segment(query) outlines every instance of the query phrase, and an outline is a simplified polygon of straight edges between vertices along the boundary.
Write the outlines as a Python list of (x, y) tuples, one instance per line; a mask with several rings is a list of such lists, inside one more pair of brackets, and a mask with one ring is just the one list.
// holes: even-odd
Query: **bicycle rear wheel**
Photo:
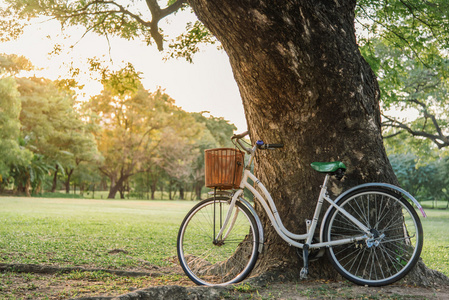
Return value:
[[(349, 280), (360, 285), (381, 286), (393, 283), (405, 276), (418, 261), (423, 245), (423, 232), (421, 223), (415, 209), (400, 195), (380, 186), (352, 192), (337, 203), (359, 221), (369, 228), (374, 238), (327, 248), (327, 253), (330, 260), (339, 273)], [(324, 241), (331, 241), (364, 235), (363, 231), (339, 211), (333, 207), (325, 223), (324, 235)]]
[(230, 221), (223, 234), (220, 238), (216, 239), (230, 206), (230, 198), (224, 197), (217, 197), (204, 200), (196, 205), (187, 215), (182, 223), (178, 234), (177, 249), (179, 261), (186, 275), (198, 285), (224, 285), (238, 282), (244, 279), (250, 273), (254, 266), (258, 256), (259, 234), (255, 219), (247, 207), (238, 201), (233, 209)]

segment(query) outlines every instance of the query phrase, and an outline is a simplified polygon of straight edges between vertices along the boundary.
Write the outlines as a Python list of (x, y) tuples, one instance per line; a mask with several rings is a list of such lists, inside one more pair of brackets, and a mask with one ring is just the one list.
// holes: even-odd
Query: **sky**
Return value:
[[(28, 27), (18, 40), (2, 43), (0, 47), (0, 53), (23, 55), (31, 61), (35, 67), (40, 68), (30, 74), (55, 80), (59, 77), (67, 78), (69, 65), (72, 61), (76, 67), (87, 68), (86, 62), (88, 58), (97, 57), (107, 62), (112, 61), (112, 67), (119, 68), (127, 62), (131, 62), (138, 72), (142, 72), (142, 83), (146, 89), (153, 91), (160, 87), (171, 97), (175, 100), (176, 105), (189, 112), (209, 111), (214, 117), (223, 117), (238, 127), (237, 132), (246, 131), (247, 127), (241, 99), (237, 85), (234, 79), (227, 55), (223, 50), (217, 50), (216, 46), (207, 46), (199, 53), (194, 56), (194, 63), (189, 63), (182, 59), (172, 59), (164, 61), (164, 54), (159, 52), (154, 44), (149, 46), (139, 41), (129, 41), (117, 38), (110, 38), (110, 47), (105, 37), (88, 34), (82, 38), (84, 31), (80, 28), (72, 28), (62, 32), (59, 23), (52, 21), (34, 20), (32, 26)], [(79, 81), (85, 85), (83, 91), (87, 96), (99, 94), (102, 85), (86, 76)], [(173, 28), (176, 22), (166, 21), (164, 32), (172, 30), (178, 32), (184, 28)], [(56, 43), (64, 46), (59, 55), (49, 55)], [(188, 20), (192, 15), (180, 16)], [(185, 21), (180, 24), (185, 26)]]

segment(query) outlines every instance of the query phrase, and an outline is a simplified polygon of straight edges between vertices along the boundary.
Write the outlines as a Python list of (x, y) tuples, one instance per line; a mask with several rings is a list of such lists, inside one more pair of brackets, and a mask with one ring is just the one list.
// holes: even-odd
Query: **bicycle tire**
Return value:
[(226, 197), (217, 197), (204, 200), (199, 203), (187, 214), (180, 227), (177, 240), (177, 251), (179, 261), (186, 275), (194, 282), (199, 285), (225, 285), (239, 282), (246, 278), (253, 268), (258, 257), (259, 233), (255, 219), (247, 207), (238, 201), (231, 216), (232, 221), (236, 211), (239, 211), (231, 231), (225, 238), (214, 242), (215, 236), (218, 232), (229, 208), (230, 198)]
[[(359, 285), (376, 286), (384, 286), (395, 282), (401, 279), (412, 269), (419, 259), (423, 245), (423, 232), (420, 220), (415, 210), (406, 199), (399, 194), (383, 187), (372, 187), (355, 191), (347, 195), (339, 201), (338, 205), (342, 207), (371, 230), (377, 237), (378, 245), (375, 240), (364, 240), (326, 248), (327, 255), (333, 265), (339, 273), (347, 279)], [(337, 209), (332, 208), (325, 222), (324, 233), (324, 241), (332, 241), (353, 236), (360, 236), (364, 233)]]

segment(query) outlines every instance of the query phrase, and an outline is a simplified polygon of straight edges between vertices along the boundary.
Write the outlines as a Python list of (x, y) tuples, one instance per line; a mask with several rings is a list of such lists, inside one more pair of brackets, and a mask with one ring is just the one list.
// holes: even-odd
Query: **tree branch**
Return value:
[(163, 9), (162, 10), (156, 0), (146, 0), (147, 5), (152, 15), (152, 19), (149, 26), (150, 32), (152, 36), (155, 41), (159, 51), (163, 51), (163, 36), (160, 34), (158, 24), (160, 20), (173, 13), (180, 9), (188, 0), (178, 0), (171, 5)]
[[(163, 51), (163, 44), (164, 40), (162, 34), (160, 33), (158, 24), (160, 20), (177, 11), (187, 3), (187, 0), (177, 0), (172, 4), (162, 9), (157, 2), (157, 0), (145, 0), (150, 11), (151, 17), (151, 21), (147, 21), (143, 19), (139, 15), (132, 12), (124, 6), (114, 1), (108, 1), (96, 0), (88, 3), (82, 7), (72, 11), (61, 11), (54, 16), (64, 22), (72, 18), (83, 16), (93, 16), (105, 14), (107, 15), (118, 14), (126, 15), (135, 20), (135, 21), (148, 29), (159, 50)], [(98, 24), (90, 27), (91, 29), (98, 26)]]
[[(409, 126), (397, 120), (382, 114), (383, 117), (389, 121), (380, 124), (384, 127), (389, 127), (403, 129), (399, 132), (406, 131), (414, 136), (418, 136), (426, 138), (433, 142), (437, 145), (439, 149), (449, 146), (449, 136), (445, 136), (437, 123), (435, 116), (429, 114), (427, 117), (430, 117), (436, 126), (438, 134), (434, 134), (424, 131), (414, 130)], [(395, 133), (384, 138), (390, 138), (400, 133)]]
[(419, 105), (424, 108), (424, 117), (426, 118), (430, 118), (439, 136), (445, 138), (445, 137), (440, 126), (439, 125), (437, 120), (434, 114), (430, 114), (427, 109), (427, 105), (424, 103), (416, 99), (412, 99), (408, 101), (410, 101)]
[(399, 135), (405, 131), (400, 130), (395, 133), (388, 135), (383, 135), (383, 138), (386, 139), (394, 137), (398, 135)]

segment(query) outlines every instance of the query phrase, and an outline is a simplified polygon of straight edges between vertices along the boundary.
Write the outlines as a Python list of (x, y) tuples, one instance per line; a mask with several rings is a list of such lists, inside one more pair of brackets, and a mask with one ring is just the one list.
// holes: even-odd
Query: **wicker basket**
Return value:
[(241, 180), (244, 162), (244, 154), (242, 151), (231, 148), (219, 148), (215, 149), (205, 150), (205, 185), (210, 188), (227, 189), (234, 189), (238, 188)]

